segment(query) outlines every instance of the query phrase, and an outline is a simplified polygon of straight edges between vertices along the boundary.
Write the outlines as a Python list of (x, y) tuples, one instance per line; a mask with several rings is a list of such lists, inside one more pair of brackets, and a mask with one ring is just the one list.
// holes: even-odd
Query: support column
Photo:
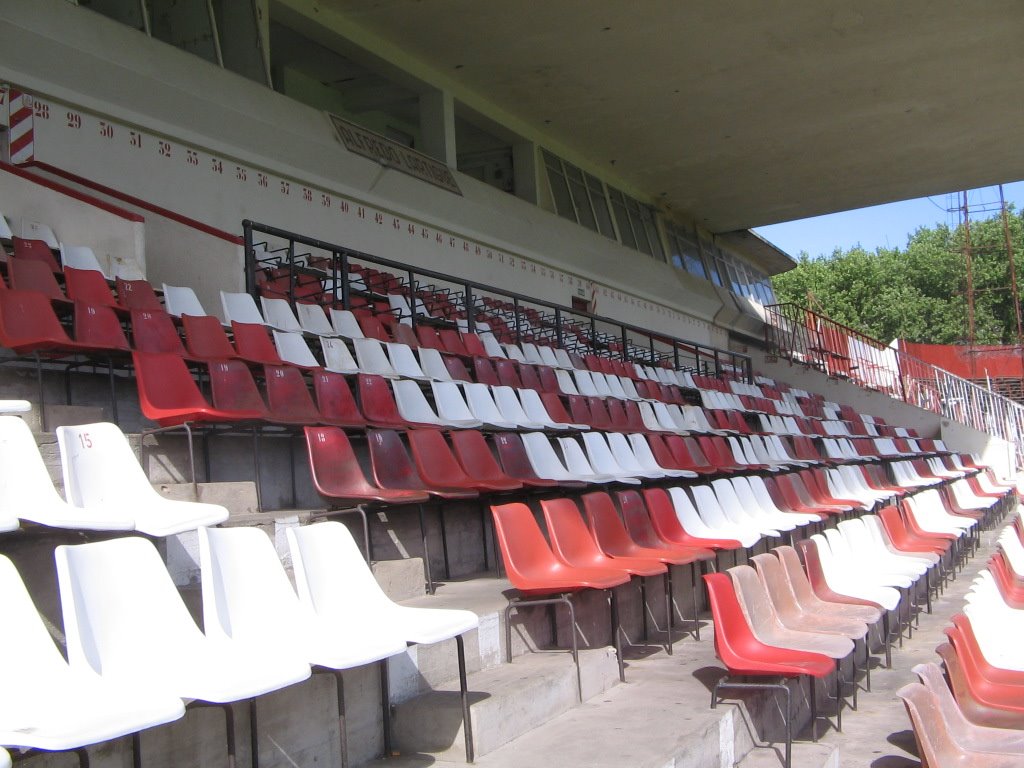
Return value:
[(454, 98), (450, 93), (434, 90), (421, 94), (419, 98), (421, 145), (418, 149), (422, 152), (443, 162), (453, 169), (457, 168), (455, 129)]

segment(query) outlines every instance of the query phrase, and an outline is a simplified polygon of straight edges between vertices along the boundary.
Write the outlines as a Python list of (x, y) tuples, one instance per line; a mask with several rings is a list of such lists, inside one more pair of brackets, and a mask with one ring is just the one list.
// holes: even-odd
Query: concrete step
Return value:
[[(521, 656), (511, 663), (469, 675), (469, 684), (475, 748), (478, 759), (516, 738), (546, 723), (579, 704), (576, 669), (569, 651), (550, 651)], [(461, 702), (457, 680), (393, 707), (394, 746), (401, 752), (429, 753), (441, 760), (466, 761)], [(618, 683), (617, 661), (612, 647), (580, 652), (580, 669), (584, 701), (603, 693)]]
[[(819, 743), (795, 742), (793, 746), (791, 764), (795, 768), (839, 768), (839, 749), (835, 746)], [(769, 746), (754, 748), (746, 757), (737, 764), (736, 768), (785, 768), (784, 755), (784, 745), (773, 745)]]
[[(257, 523), (257, 500), (255, 483), (250, 481), (235, 482), (189, 483), (162, 482), (154, 485), (157, 491), (165, 497), (176, 500), (216, 504), (227, 508), (231, 516), (227, 524), (251, 525)], [(262, 517), (263, 522), (273, 521), (270, 515)]]
[[(710, 708), (710, 690), (723, 673), (710, 636), (698, 643), (688, 637), (674, 642), (674, 655), (651, 648), (642, 653), (636, 646), (626, 652), (626, 683), (612, 687), (488, 753), (478, 755), (476, 765), (482, 768), (519, 768), (557, 764), (561, 768), (733, 768), (739, 764), (746, 768), (780, 765), (784, 751), (783, 728), (778, 697), (762, 691), (750, 691), (721, 701), (715, 710)], [(406, 754), (390, 760), (372, 763), (374, 768), (464, 767), (456, 751), (429, 753), (423, 749), (420, 754)], [(838, 760), (834, 749), (822, 744), (794, 742), (793, 768), (837, 768)], [(798, 689), (794, 684), (794, 733), (803, 732), (809, 716), (805, 694), (806, 684)], [(870, 707), (871, 694), (864, 694), (860, 702)], [(510, 666), (525, 665), (526, 659), (518, 659)], [(516, 706), (530, 706), (529, 700), (517, 702)]]

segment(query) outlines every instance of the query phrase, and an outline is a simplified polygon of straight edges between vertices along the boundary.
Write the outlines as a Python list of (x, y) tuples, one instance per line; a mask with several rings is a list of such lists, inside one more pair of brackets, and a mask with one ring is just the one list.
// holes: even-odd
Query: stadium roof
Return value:
[(1024, 14), (1018, 0), (990, 0), (984, 4), (943, 0), (810, 1), (766, 4), (757, 0), (725, 0), (721, 2), (550, 0), (273, 0), (272, 9), (330, 24), (364, 47), (410, 71), (435, 73), (460, 101), (514, 117), (557, 145), (570, 147), (675, 210), (684, 211), (713, 232), (725, 232), (853, 208), (1024, 178), (1024, 152), (1018, 151), (1024, 130)]

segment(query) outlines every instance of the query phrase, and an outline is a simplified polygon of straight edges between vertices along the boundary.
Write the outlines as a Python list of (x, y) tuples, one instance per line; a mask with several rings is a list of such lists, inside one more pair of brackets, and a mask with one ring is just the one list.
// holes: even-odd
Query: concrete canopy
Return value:
[(725, 232), (875, 204), (1024, 178), (1024, 153), (1017, 148), (1024, 129), (1024, 9), (1017, 0), (976, 3), (953, 0), (807, 0), (781, 3), (741, 0), (715, 2), (575, 0), (273, 0), (301, 13), (339, 19), (444, 77), (460, 98), (468, 93), (531, 126), (536, 134), (568, 147), (672, 209), (685, 212), (713, 232)]

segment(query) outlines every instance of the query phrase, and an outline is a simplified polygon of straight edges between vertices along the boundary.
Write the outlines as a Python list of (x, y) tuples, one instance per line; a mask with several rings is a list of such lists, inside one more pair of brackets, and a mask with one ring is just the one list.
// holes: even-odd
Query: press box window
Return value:
[(615, 239), (615, 233), (605, 197), (604, 187), (601, 181), (570, 163), (564, 161), (547, 151), (542, 151), (552, 195), (558, 215), (582, 225), (611, 239)]

